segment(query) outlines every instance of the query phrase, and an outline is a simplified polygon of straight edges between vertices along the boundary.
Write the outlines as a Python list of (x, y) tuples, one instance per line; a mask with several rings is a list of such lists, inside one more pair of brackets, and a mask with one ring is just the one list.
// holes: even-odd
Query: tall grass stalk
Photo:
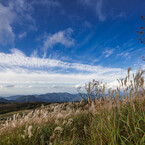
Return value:
[(129, 67), (127, 77), (124, 79), (118, 80), (119, 84), (115, 90), (111, 89), (108, 89), (108, 94), (106, 95), (105, 85), (94, 80), (85, 86), (87, 93), (87, 99), (77, 103), (73, 103), (53, 104), (46, 106), (42, 106), (42, 108), (31, 112), (29, 114), (21, 116), (18, 114), (13, 116), (13, 118), (8, 118), (6, 122), (0, 125), (0, 145), (11, 145), (9, 144), (18, 145), (34, 145), (38, 144), (43, 145), (84, 145), (115, 145), (119, 144), (126, 145), (141, 145), (145, 144), (145, 93), (143, 71), (139, 71), (131, 77), (130, 74), (131, 69)]

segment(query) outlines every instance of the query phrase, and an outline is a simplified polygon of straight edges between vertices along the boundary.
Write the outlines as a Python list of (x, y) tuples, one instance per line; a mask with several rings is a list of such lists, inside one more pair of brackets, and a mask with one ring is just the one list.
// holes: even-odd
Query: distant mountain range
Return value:
[[(25, 96), (23, 95), (15, 95), (17, 96), (13, 96), (5, 97), (5, 99), (10, 100), (14, 100), (22, 96)], [(3, 97), (2, 96), (2, 98), (3, 98)]]
[(38, 95), (21, 95), (6, 97), (2, 97), (0, 98), (0, 102), (6, 102), (4, 103), (13, 102), (20, 102), (18, 103), (23, 102), (46, 102), (50, 103), (61, 102), (65, 102), (80, 101), (81, 99), (80, 95), (78, 94), (70, 94), (66, 92), (64, 93), (50, 93)]
[(7, 103), (12, 101), (2, 98), (0, 98), (0, 102), (2, 102)]

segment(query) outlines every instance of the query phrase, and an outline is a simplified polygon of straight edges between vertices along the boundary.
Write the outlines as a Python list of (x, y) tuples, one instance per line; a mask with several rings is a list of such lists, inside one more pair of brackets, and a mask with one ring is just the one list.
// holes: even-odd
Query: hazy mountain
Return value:
[(14, 96), (4, 97), (8, 100), (15, 100), (20, 97), (25, 95), (16, 95)]
[(19, 102), (48, 102), (48, 101), (42, 98), (36, 98), (36, 97), (32, 95), (27, 95), (29, 96), (23, 96), (19, 97), (14, 101)]
[(47, 102), (66, 102), (75, 101), (79, 101), (81, 99), (79, 95), (78, 97), (78, 94), (71, 94), (64, 92), (66, 93), (49, 93), (36, 96), (38, 98), (45, 99), (49, 101)]
[(77, 94), (70, 94), (66, 92), (64, 93), (50, 93), (38, 95), (24, 95), (26, 96), (22, 95), (24, 96), (21, 95), (13, 96), (2, 98), (2, 99), (1, 103), (2, 101), (5, 102), (47, 102), (51, 103), (58, 102), (67, 102), (76, 101), (80, 101), (81, 99), (81, 97)]
[[(26, 96), (22, 95), (24, 96), (20, 95), (13, 96), (2, 98), (0, 98), (0, 102), (5, 102), (3, 103), (12, 102), (46, 102), (50, 103), (61, 102), (68, 102), (79, 101), (81, 100), (81, 96), (78, 94), (71, 94), (66, 92), (64, 93), (49, 93), (37, 95), (36, 94), (34, 95), (24, 95)], [(88, 98), (87, 97), (86, 94), (82, 94), (84, 99)], [(121, 91), (120, 96), (120, 98), (123, 94)], [(108, 95), (107, 93), (106, 96)]]
[(7, 103), (12, 101), (2, 98), (0, 98), (0, 102), (4, 102)]

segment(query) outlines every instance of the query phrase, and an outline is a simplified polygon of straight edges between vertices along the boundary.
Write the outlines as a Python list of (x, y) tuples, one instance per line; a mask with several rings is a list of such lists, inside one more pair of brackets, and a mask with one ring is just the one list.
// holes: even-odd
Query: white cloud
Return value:
[(18, 38), (22, 39), (20, 38), (23, 38), (27, 36), (27, 32), (24, 32), (20, 34), (19, 33)]
[[(137, 51), (134, 52), (134, 48), (131, 47), (131, 48), (125, 50), (117, 54), (117, 57), (121, 56), (122, 57), (127, 58), (125, 59), (130, 59), (131, 57), (132, 55), (133, 57), (133, 53), (137, 53)], [(138, 50), (139, 50), (139, 49), (138, 48)]]
[(12, 43), (14, 40), (15, 35), (13, 31), (12, 26), (11, 26), (14, 21), (16, 17), (15, 13), (12, 11), (11, 5), (7, 6), (7, 7), (2, 5), (1, 3), (0, 6), (0, 44), (4, 45), (8, 43)]
[(67, 29), (63, 31), (60, 31), (54, 34), (50, 35), (48, 35), (48, 36), (44, 42), (43, 48), (45, 52), (46, 52), (48, 48), (53, 48), (53, 46), (57, 44), (61, 44), (67, 47), (73, 46), (74, 44), (74, 39), (72, 38), (71, 37), (73, 30), (70, 28)]
[(102, 53), (104, 54), (106, 58), (113, 54), (114, 50), (115, 49), (107, 49)]
[(35, 49), (31, 55), (31, 57), (37, 57), (38, 55), (38, 51), (36, 50)]
[[(21, 21), (27, 20), (28, 21), (34, 21), (32, 17), (31, 16), (31, 12), (33, 8), (32, 8), (30, 4), (25, 1), (27, 0), (16, 0), (14, 1), (7, 1), (7, 5), (3, 5), (1, 1), (0, 6), (0, 44), (4, 45), (8, 44), (12, 44), (14, 42), (15, 38), (15, 34), (13, 28), (13, 24), (17, 23), (15, 22), (22, 23)], [(26, 35), (25, 32), (23, 35), (19, 35), (19, 37)]]
[(25, 54), (21, 51), (19, 49), (13, 48), (14, 49), (10, 49), (10, 51), (14, 57), (18, 56), (19, 57), (25, 57)]
[[(116, 79), (123, 78), (126, 74), (126, 70), (118, 68), (110, 68), (99, 66), (87, 65), (79, 63), (68, 63), (60, 60), (31, 57), (26, 56), (24, 53), (19, 50), (15, 48), (11, 49), (11, 53), (9, 54), (4, 53), (0, 53), (0, 86), (2, 86), (0, 89), (1, 94), (6, 94), (4, 95), (13, 94), (29, 94), (53, 92), (63, 92), (67, 91), (71, 93), (76, 93), (77, 90), (76, 87), (77, 84), (83, 84), (88, 82), (94, 79), (110, 83), (111, 86), (116, 85)], [(64, 72), (69, 69), (73, 70), (68, 73), (64, 73)], [(12, 85), (15, 87), (4, 87), (11, 85)], [(64, 70), (60, 74), (59, 70)], [(55, 70), (57, 67), (57, 73)]]
[[(44, 71), (40, 71), (39, 73), (35, 72), (25, 72), (27, 71), (22, 72), (22, 70), (19, 72), (14, 72), (14, 70), (7, 69), (5, 72), (0, 72), (0, 85), (5, 86), (11, 84), (15, 84), (15, 87), (7, 88), (1, 88), (0, 92), (5, 94), (9, 92), (17, 94), (19, 94), (21, 90), (21, 94), (33, 94), (38, 93), (57, 92), (62, 92), (66, 91), (72, 93), (77, 93), (77, 91), (76, 87), (78, 87), (77, 83), (78, 84), (82, 84), (87, 83), (93, 79), (99, 80), (100, 81), (105, 80), (102, 82), (106, 82), (110, 83), (109, 87), (113, 87), (116, 85), (116, 81), (114, 81), (118, 78), (125, 77), (122, 75), (125, 75), (125, 71), (122, 72), (122, 71), (118, 73), (112, 72), (112, 74), (109, 74), (105, 75), (100, 73), (82, 74), (84, 73), (72, 74), (49, 73)], [(32, 89), (27, 89), (30, 88)]]
[(119, 68), (110, 68), (99, 66), (88, 65), (77, 63), (70, 63), (54, 59), (46, 58), (33, 57), (29, 57), (25, 56), (25, 54), (21, 51), (15, 48), (10, 50), (13, 53), (8, 54), (4, 53), (0, 53), (0, 67), (3, 68), (7, 66), (9, 68), (24, 68), (29, 70), (33, 70), (33, 69), (37, 70), (46, 69), (47, 71), (52, 68), (53, 69), (57, 68), (64, 69), (64, 70), (71, 69), (76, 71), (91, 72), (106, 73), (114, 71), (118, 72), (123, 70)]

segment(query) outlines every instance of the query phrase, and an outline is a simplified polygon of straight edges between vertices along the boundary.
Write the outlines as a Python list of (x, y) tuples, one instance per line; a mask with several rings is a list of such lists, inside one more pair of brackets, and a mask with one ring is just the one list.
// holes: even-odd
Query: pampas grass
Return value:
[[(59, 104), (55, 103), (47, 106), (43, 106), (40, 108), (23, 115), (15, 114), (14, 113), (13, 118), (8, 118), (5, 122), (0, 124), (0, 145), (7, 145), (11, 144), (16, 145), (20, 144), (27, 145), (33, 145), (37, 144), (44, 145), (78, 145), (76, 144), (85, 145), (101, 145), (133, 144), (137, 144), (141, 145), (145, 144), (145, 97), (144, 72), (140, 70), (136, 74), (130, 75), (131, 69), (130, 67), (127, 72), (125, 79), (118, 80), (118, 87), (114, 90), (110, 88), (107, 95), (105, 95), (107, 91), (105, 87), (107, 85), (94, 80), (85, 85), (85, 87), (87, 94), (87, 99), (82, 98), (81, 102), (71, 103), (65, 103)], [(121, 97), (121, 92), (124, 94)]]

